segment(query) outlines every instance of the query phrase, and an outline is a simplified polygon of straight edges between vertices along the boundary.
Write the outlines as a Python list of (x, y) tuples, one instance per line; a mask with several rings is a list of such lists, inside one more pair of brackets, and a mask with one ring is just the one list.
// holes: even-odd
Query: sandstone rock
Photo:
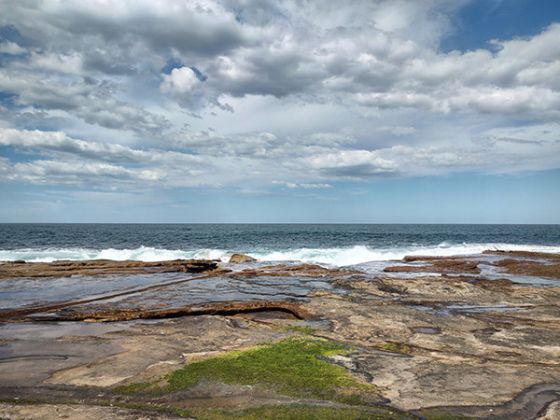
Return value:
[(243, 254), (238, 253), (234, 253), (230, 258), (229, 263), (248, 263), (257, 261), (256, 259), (250, 256)]
[(560, 253), (535, 252), (533, 251), (515, 251), (493, 250), (486, 250), (481, 253), (487, 255), (506, 256), (516, 258), (538, 258), (552, 260), (560, 260)]
[(423, 257), (419, 258), (409, 257), (405, 257), (404, 262), (425, 262), (428, 264), (422, 265), (414, 265), (392, 266), (386, 267), (383, 271), (397, 273), (397, 272), (428, 273), (471, 273), (476, 274), (480, 273), (480, 269), (478, 267), (478, 262), (476, 261), (463, 260), (455, 258), (441, 258), (437, 259), (430, 257)]
[(86, 275), (131, 274), (146, 272), (152, 273), (173, 272), (185, 272), (198, 273), (216, 269), (218, 264), (214, 261), (206, 260), (186, 260), (178, 259), (174, 260), (153, 262), (131, 261), (96, 260), (76, 261), (55, 261), (51, 263), (22, 263), (18, 261), (10, 262), (0, 263), (0, 279), (27, 277), (66, 277), (74, 275)]
[(496, 262), (492, 265), (502, 268), (507, 274), (544, 277), (556, 279), (560, 279), (560, 263), (556, 262), (558, 260), (550, 260), (555, 262), (545, 264), (535, 261), (523, 260), (508, 258)]
[[(171, 308), (153, 308), (149, 309), (137, 308), (124, 309), (120, 308), (107, 309), (103, 308), (98, 309), (94, 306), (80, 305), (71, 306), (48, 314), (42, 313), (35, 318), (31, 317), (27, 318), (43, 321), (51, 320), (60, 321), (71, 321), (104, 322), (127, 321), (141, 319), (157, 319), (184, 316), (219, 315), (233, 315), (245, 313), (274, 311), (290, 314), (299, 319), (313, 319), (313, 314), (306, 310), (303, 304), (288, 300), (269, 300), (237, 301), (233, 300), (224, 302), (214, 302)], [(8, 315), (15, 319), (19, 315), (13, 312)]]

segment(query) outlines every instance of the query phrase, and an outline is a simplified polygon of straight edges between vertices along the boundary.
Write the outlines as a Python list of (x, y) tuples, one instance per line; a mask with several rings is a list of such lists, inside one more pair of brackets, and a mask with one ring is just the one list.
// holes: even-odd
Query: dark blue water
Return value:
[(560, 225), (431, 225), (417, 224), (347, 225), (263, 224), (49, 224), (0, 224), (0, 249), (34, 248), (51, 247), (59, 248), (76, 247), (101, 249), (106, 248), (136, 248), (142, 246), (171, 249), (193, 249), (208, 248), (256, 250), (260, 249), (327, 248), (364, 245), (375, 248), (383, 248), (396, 246), (424, 245), (475, 243), (500, 243), (546, 245), (560, 245)]
[[(286, 259), (314, 260), (312, 258), (298, 258), (303, 249), (307, 255), (334, 255), (335, 251), (361, 253), (366, 252), (375, 253), (422, 250), (436, 255), (440, 249), (442, 254), (476, 252), (481, 247), (503, 248), (506, 244), (531, 249), (549, 247), (552, 252), (560, 251), (560, 225), (387, 225), (363, 225), (251, 224), (20, 224), (0, 224), (0, 259), (60, 259), (107, 258), (156, 259), (159, 250), (182, 251), (174, 253), (161, 253), (161, 258), (184, 257), (205, 257), (211, 249), (216, 251), (211, 256), (220, 258), (218, 251), (254, 253), (258, 257), (279, 260), (282, 256), (269, 257), (271, 253), (278, 252), (288, 253)], [(105, 253), (100, 256), (99, 251), (110, 250), (136, 250), (128, 253)], [(200, 250), (206, 250), (203, 256)]]

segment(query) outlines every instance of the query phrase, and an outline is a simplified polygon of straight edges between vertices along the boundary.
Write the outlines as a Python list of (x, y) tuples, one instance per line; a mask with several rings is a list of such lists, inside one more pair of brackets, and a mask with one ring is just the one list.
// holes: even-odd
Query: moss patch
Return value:
[(327, 420), (373, 419), (380, 420), (384, 419), (391, 420), (398, 420), (413, 419), (414, 417), (401, 412), (385, 408), (373, 408), (369, 409), (353, 408), (323, 407), (300, 405), (284, 406), (264, 406), (241, 410), (230, 411), (213, 409), (209, 410), (191, 410), (191, 414), (200, 420), (224, 420), (229, 419), (252, 420), (270, 419), (289, 420), (312, 420), (316, 419)]
[(356, 395), (374, 391), (373, 386), (360, 381), (343, 368), (320, 359), (322, 357), (347, 353), (345, 347), (338, 343), (322, 339), (303, 337), (292, 337), (279, 342), (200, 361), (192, 363), (168, 375), (168, 392), (190, 388), (203, 379), (213, 380), (224, 383), (237, 384), (262, 384), (268, 386), (281, 393), (297, 396), (310, 396), (326, 399), (335, 399), (357, 403)]

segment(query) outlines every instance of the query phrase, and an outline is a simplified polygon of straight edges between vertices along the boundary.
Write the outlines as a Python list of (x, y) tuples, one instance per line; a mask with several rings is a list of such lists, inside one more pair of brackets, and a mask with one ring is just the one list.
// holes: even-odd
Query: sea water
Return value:
[(227, 260), (233, 252), (247, 253), (261, 261), (297, 261), (339, 266), (400, 259), (406, 255), (430, 255), (439, 256), (476, 254), (488, 249), (560, 252), (560, 225), (491, 225), (361, 224), (0, 224), (0, 260), (23, 260), (31, 262), (65, 260), (101, 259), (150, 261), (186, 258)]

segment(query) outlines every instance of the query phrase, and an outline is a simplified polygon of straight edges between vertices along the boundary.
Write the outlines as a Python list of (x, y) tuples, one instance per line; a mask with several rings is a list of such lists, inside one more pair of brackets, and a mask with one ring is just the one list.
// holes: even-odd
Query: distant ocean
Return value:
[(560, 225), (439, 225), (411, 224), (167, 224), (0, 224), (0, 260), (50, 261), (64, 259), (72, 260), (101, 259), (154, 261), (179, 258), (218, 259), (226, 261), (233, 252), (247, 253), (261, 261), (300, 261), (340, 266), (402, 258), (406, 255), (430, 255), (439, 256), (476, 254), (486, 249), (523, 250), (560, 252)]

